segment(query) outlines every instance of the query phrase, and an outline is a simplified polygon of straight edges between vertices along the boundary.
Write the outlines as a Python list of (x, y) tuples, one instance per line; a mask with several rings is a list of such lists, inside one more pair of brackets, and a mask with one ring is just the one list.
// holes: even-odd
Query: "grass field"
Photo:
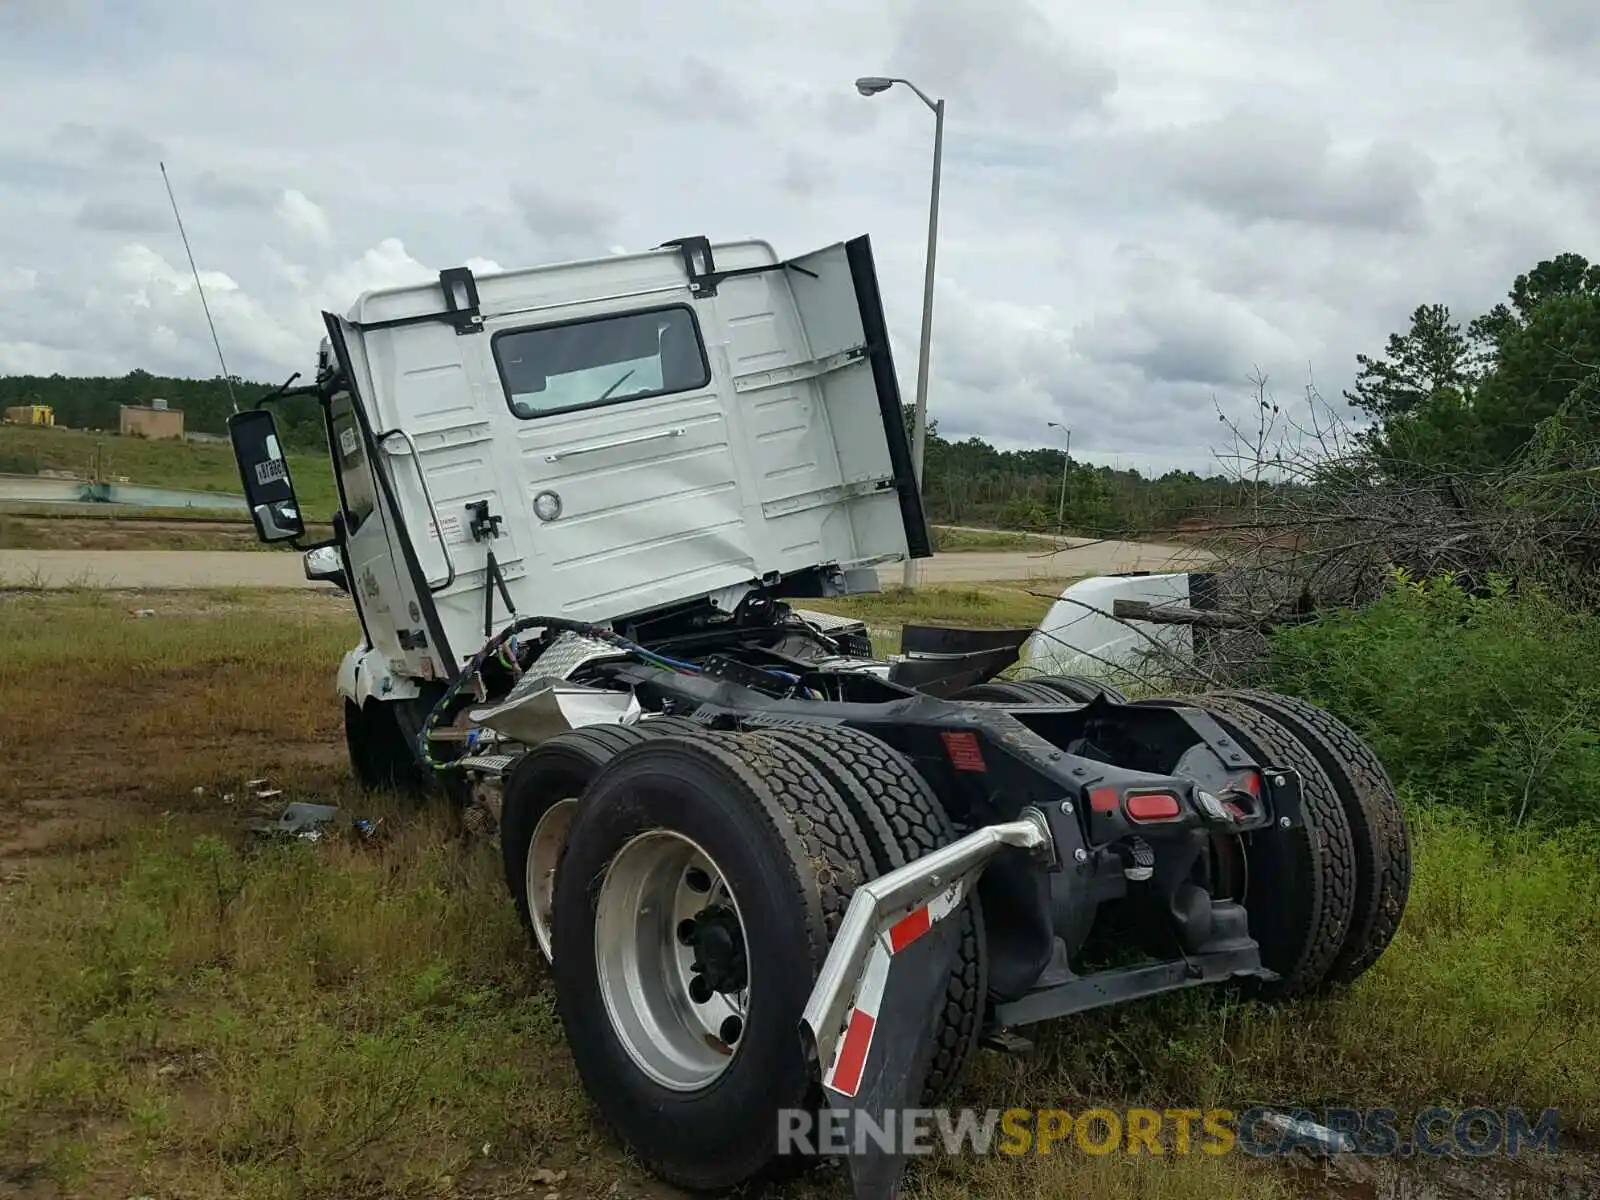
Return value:
[[(0, 1127), (0, 1196), (44, 1198), (583, 1197), (668, 1197), (597, 1126), (564, 1049), (549, 987), (510, 912), (493, 845), (471, 839), (445, 814), (348, 791), (332, 673), (357, 628), (342, 598), (295, 594), (38, 594), (0, 592), (0, 761)], [(1343, 996), (1265, 1009), (1215, 992), (1191, 993), (1045, 1027), (1030, 1059), (983, 1057), (956, 1104), (1244, 1109), (1255, 1103), (1384, 1106), (1407, 1115), (1434, 1104), (1561, 1109), (1566, 1153), (1551, 1161), (1266, 1163), (1241, 1154), (1087, 1155), (1064, 1143), (1047, 1155), (932, 1160), (912, 1173), (907, 1194), (932, 1200), (969, 1196), (1165, 1198), (1579, 1195), (1600, 1129), (1600, 846), (1580, 835), (1553, 842), (1496, 836), (1418, 808), (1416, 885), (1400, 936), (1379, 966)], [(240, 831), (245, 780), (263, 776), (294, 798), (321, 798), (382, 821), (379, 838), (263, 844)], [(955, 589), (939, 611), (1008, 623), (1024, 616), (1024, 602), (989, 589)], [(894, 594), (850, 602), (884, 627), (933, 614)], [(831, 1168), (786, 1186), (787, 1196), (847, 1197), (843, 1176)]]
[[(238, 494), (241, 490), (238, 468), (229, 445), (222, 443), (194, 443), (183, 441), (156, 441), (61, 428), (40, 428), (17, 425), (0, 425), (0, 473), (34, 474), (43, 469), (67, 470), (86, 475), (92, 470), (98, 448), (102, 474), (126, 476), (131, 482), (157, 486)], [(329, 520), (336, 504), (336, 488), (326, 455), (290, 454), (289, 459), (291, 475), (305, 512), (313, 519)]]
[(805, 600), (802, 607), (863, 620), (868, 626), (878, 654), (898, 653), (901, 629), (907, 624), (961, 625), (984, 628), (1030, 628), (1036, 626), (1048, 610), (1050, 601), (1032, 593), (1033, 584), (1019, 582), (940, 586), (890, 587), (878, 593), (844, 598)]

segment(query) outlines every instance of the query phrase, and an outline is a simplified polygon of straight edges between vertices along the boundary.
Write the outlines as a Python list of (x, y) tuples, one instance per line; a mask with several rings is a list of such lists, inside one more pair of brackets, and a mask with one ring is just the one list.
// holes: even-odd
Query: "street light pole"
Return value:
[(1046, 422), (1050, 427), (1064, 429), (1066, 436), (1058, 509), (1057, 533), (1059, 537), (1064, 534), (1064, 509), (1070, 464), (1070, 446), (1071, 432), (1070, 428), (1056, 422)]
[[(944, 99), (933, 100), (913, 83), (903, 78), (863, 77), (855, 82), (860, 95), (869, 97), (887, 90), (898, 82), (911, 89), (935, 115), (935, 130), (922, 314), (919, 347), (919, 361), (913, 421), (913, 472), (920, 499), (922, 494), (924, 475), (927, 397), (930, 368), (931, 338), (935, 280), (935, 269), (945, 107)], [(918, 560), (908, 557), (905, 564), (903, 583), (907, 588), (918, 583)]]

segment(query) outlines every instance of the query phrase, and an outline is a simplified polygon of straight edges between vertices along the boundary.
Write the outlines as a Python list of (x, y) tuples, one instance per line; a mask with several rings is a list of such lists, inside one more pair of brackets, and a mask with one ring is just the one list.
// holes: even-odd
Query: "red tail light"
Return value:
[(1181, 806), (1177, 797), (1167, 793), (1141, 793), (1128, 796), (1123, 804), (1130, 819), (1143, 822), (1163, 821), (1177, 819), (1181, 813)]

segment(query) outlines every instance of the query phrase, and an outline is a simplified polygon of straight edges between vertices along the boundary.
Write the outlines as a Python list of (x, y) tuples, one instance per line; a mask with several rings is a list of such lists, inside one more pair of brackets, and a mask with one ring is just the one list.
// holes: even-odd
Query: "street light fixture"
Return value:
[(1058, 511), (1057, 532), (1059, 537), (1064, 534), (1064, 508), (1070, 464), (1070, 449), (1071, 431), (1069, 427), (1061, 423), (1051, 421), (1046, 424), (1052, 428), (1064, 429), (1066, 436), (1063, 463), (1063, 468), (1058, 505)]
[[(922, 493), (926, 430), (926, 415), (929, 372), (937, 231), (945, 106), (943, 99), (934, 100), (909, 80), (897, 77), (866, 76), (857, 79), (855, 86), (862, 96), (869, 97), (885, 92), (897, 84), (905, 84), (935, 115), (935, 131), (922, 318), (919, 348), (919, 364), (913, 424), (913, 472), (920, 499)], [(918, 559), (907, 558), (903, 582), (908, 588), (917, 582)]]

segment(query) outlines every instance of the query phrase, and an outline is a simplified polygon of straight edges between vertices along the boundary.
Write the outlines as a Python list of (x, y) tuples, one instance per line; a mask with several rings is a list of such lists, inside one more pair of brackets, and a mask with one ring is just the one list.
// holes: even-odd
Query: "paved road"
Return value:
[[(35, 588), (89, 587), (103, 589), (178, 589), (213, 587), (318, 588), (303, 578), (300, 556), (286, 551), (136, 551), (0, 550), (0, 586)], [(1204, 565), (1205, 553), (1190, 549), (1125, 542), (1095, 542), (1052, 552), (965, 552), (937, 555), (921, 563), (923, 583), (942, 583), (1059, 578), (1137, 570), (1171, 570)], [(898, 567), (880, 573), (885, 584), (898, 583), (902, 574)]]

